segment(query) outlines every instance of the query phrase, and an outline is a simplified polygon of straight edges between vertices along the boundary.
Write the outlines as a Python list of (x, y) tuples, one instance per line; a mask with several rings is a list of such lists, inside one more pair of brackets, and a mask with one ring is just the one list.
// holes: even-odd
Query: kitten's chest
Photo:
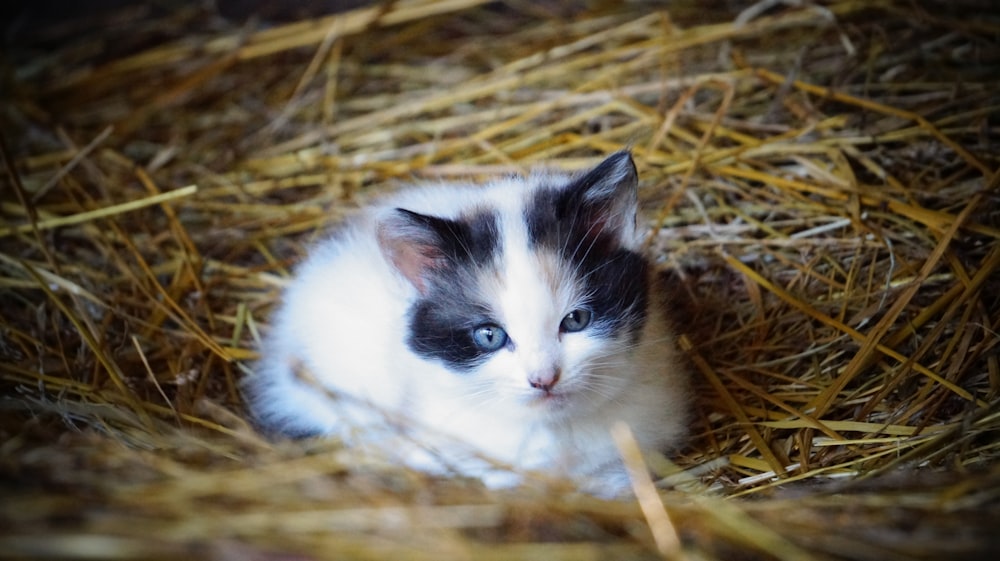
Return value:
[(422, 416), (432, 429), (446, 435), (455, 442), (473, 444), (477, 451), (488, 457), (521, 469), (543, 470), (551, 475), (587, 473), (595, 467), (591, 458), (615, 453), (607, 428), (586, 419), (562, 420), (558, 422), (512, 415), (500, 406), (458, 404), (448, 399), (430, 399), (423, 403)]
[(463, 399), (446, 391), (441, 391), (421, 401), (419, 415), (432, 431), (440, 432), (455, 442), (471, 444), (486, 456), (510, 464), (528, 468), (550, 465), (552, 460), (559, 455), (559, 441), (549, 426), (536, 420), (527, 419), (522, 415), (515, 415), (502, 405), (494, 403), (471, 403), (467, 396)]

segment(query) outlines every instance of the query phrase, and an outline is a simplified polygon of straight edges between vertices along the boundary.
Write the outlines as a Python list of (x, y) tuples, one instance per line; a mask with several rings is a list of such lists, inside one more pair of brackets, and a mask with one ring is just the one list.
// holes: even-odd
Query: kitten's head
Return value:
[(648, 263), (635, 251), (636, 170), (629, 154), (621, 151), (581, 176), (568, 179), (534, 178), (538, 185), (520, 192), (518, 200), (485, 202), (456, 218), (445, 218), (396, 209), (381, 219), (378, 240), (387, 259), (416, 290), (417, 297), (407, 313), (409, 350), (468, 380), (470, 394), (486, 402), (499, 402), (517, 412), (555, 417), (585, 410), (614, 398), (631, 380), (635, 367), (629, 357), (647, 317)]

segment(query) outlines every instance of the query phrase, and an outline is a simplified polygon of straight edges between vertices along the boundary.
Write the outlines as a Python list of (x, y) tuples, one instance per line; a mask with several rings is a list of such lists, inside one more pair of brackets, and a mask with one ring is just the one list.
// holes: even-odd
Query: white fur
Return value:
[[(584, 298), (568, 272), (556, 282), (540, 271), (558, 269), (551, 255), (527, 250), (527, 231), (520, 217), (530, 191), (565, 178), (536, 175), (526, 179), (504, 179), (482, 187), (445, 185), (407, 190), (365, 213), (335, 237), (319, 245), (299, 269), (275, 315), (256, 373), (247, 381), (251, 410), (263, 426), (287, 433), (320, 433), (337, 435), (359, 445), (379, 442), (363, 431), (381, 431), (392, 424), (382, 412), (402, 421), (408, 435), (439, 454), (429, 454), (417, 445), (401, 446), (398, 438), (384, 441), (398, 459), (417, 468), (440, 473), (449, 467), (465, 475), (479, 476), (491, 487), (513, 484), (518, 479), (475, 456), (475, 452), (520, 469), (534, 469), (581, 478), (599, 478), (591, 490), (618, 492), (627, 480), (608, 430), (615, 421), (626, 421), (644, 449), (663, 450), (675, 445), (686, 427), (686, 371), (679, 365), (673, 341), (658, 308), (651, 309), (637, 347), (588, 335), (587, 331), (558, 334), (559, 321)], [(505, 259), (499, 277), (483, 278), (479, 290), (500, 310), (500, 321), (517, 345), (515, 351), (499, 350), (474, 374), (455, 374), (440, 364), (414, 355), (406, 346), (407, 312), (418, 293), (380, 252), (376, 231), (379, 218), (397, 207), (450, 219), (474, 207), (500, 210)], [(556, 399), (543, 401), (527, 381), (528, 375), (554, 364), (561, 364), (562, 376), (555, 388)], [(315, 379), (323, 389), (304, 381), (297, 371)]]

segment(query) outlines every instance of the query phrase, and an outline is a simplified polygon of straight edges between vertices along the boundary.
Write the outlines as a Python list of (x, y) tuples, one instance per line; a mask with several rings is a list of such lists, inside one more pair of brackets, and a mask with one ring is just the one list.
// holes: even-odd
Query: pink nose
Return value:
[(546, 392), (544, 393), (549, 393), (559, 380), (561, 373), (558, 367), (551, 368), (553, 369), (536, 372), (528, 376), (528, 381), (531, 387)]

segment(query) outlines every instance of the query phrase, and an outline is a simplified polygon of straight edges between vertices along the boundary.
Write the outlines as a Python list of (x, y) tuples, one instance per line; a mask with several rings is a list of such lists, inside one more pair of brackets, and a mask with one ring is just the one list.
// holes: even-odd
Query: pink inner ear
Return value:
[(378, 240), (384, 254), (393, 265), (421, 294), (426, 294), (428, 286), (425, 277), (430, 269), (440, 267), (442, 263), (443, 257), (438, 248), (423, 241), (407, 237), (408, 232), (405, 228), (401, 231), (393, 231), (391, 226), (381, 225), (378, 231)]
[(608, 235), (624, 245), (630, 244), (634, 235), (635, 225), (635, 209), (613, 206), (606, 207), (598, 207), (590, 211), (585, 217), (587, 228), (585, 235), (586, 239), (594, 239), (601, 235)]

